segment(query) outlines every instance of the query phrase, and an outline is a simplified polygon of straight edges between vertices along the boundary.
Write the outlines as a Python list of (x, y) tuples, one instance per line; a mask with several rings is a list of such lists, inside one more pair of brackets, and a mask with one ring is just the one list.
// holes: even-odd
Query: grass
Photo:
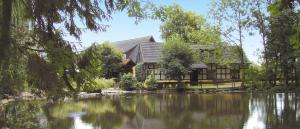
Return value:
[(240, 86), (238, 86), (233, 87), (232, 85), (217, 85), (219, 86), (215, 85), (204, 85), (202, 86), (189, 86), (185, 88), (188, 90), (203, 89), (223, 89), (236, 88)]
[[(189, 86), (185, 87), (185, 90), (190, 90), (205, 89), (228, 89), (235, 88), (239, 88), (241, 84), (241, 82), (236, 82), (235, 86), (233, 87), (232, 83), (228, 83), (220, 84), (218, 86), (214, 84), (202, 84), (202, 87), (201, 85), (193, 86)], [(170, 90), (174, 90), (177, 88), (175, 87), (170, 87), (168, 88), (163, 88), (166, 89)]]

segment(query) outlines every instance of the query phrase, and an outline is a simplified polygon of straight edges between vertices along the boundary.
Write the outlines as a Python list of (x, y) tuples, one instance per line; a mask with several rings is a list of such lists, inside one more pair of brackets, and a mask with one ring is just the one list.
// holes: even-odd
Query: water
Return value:
[(92, 99), (75, 102), (71, 102), (52, 105), (48, 105), (41, 101), (21, 102), (14, 102), (4, 107), (0, 107), (0, 128), (8, 127), (12, 129), (31, 129), (35, 128), (50, 129), (300, 129), (300, 94), (291, 93), (287, 94), (282, 93), (272, 94), (257, 94), (235, 93), (220, 93), (218, 94), (140, 94), (136, 95), (132, 94), (117, 96), (107, 96), (100, 99)]

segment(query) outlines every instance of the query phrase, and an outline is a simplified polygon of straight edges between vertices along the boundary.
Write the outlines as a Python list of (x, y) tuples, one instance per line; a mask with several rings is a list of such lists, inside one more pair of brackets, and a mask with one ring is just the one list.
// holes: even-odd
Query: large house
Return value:
[[(159, 62), (160, 60), (162, 43), (156, 42), (152, 36), (143, 37), (121, 41), (115, 42), (115, 45), (123, 52), (124, 56), (124, 60), (126, 68), (127, 69), (132, 71), (133, 75), (135, 75), (136, 68), (135, 66), (140, 63), (143, 63), (144, 69), (146, 74), (149, 75), (153, 73), (160, 84), (164, 84), (171, 83), (177, 81), (167, 78), (163, 71), (159, 67)], [(214, 62), (215, 58), (215, 47), (208, 45), (194, 45), (192, 48), (197, 51), (201, 52), (201, 54), (208, 56), (211, 62), (206, 64), (199, 61), (199, 62), (191, 65), (191, 72), (187, 75), (185, 75), (183, 82), (192, 85), (196, 85), (206, 83), (215, 83), (230, 82), (234, 81), (235, 82), (240, 81), (241, 75), (241, 70), (242, 68), (239, 62), (233, 60), (227, 65), (218, 65), (218, 63)]]

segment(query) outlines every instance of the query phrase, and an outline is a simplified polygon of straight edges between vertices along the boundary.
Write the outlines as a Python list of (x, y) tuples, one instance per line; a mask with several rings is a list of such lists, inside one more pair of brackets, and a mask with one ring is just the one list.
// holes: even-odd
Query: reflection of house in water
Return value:
[(127, 120), (123, 127), (125, 129), (164, 129), (164, 126), (161, 120), (156, 118), (145, 118), (141, 115), (138, 112), (135, 117), (133, 119), (129, 120)]
[[(239, 129), (247, 117), (248, 107), (248, 100), (243, 100), (244, 95), (238, 94), (231, 94), (227, 95), (222, 94), (218, 95), (214, 94), (192, 95), (171, 95), (166, 94), (162, 95), (156, 95), (156, 101), (152, 101), (152, 103), (148, 105), (144, 103), (147, 100), (143, 100), (143, 96), (139, 96), (140, 100), (137, 101), (135, 117), (131, 118), (126, 118), (124, 125), (124, 129), (171, 129), (169, 128), (175, 129), (183, 126), (188, 128), (187, 126), (201, 127), (203, 129), (218, 128), (225, 127), (233, 129)], [(145, 95), (147, 99), (155, 96), (149, 96)]]

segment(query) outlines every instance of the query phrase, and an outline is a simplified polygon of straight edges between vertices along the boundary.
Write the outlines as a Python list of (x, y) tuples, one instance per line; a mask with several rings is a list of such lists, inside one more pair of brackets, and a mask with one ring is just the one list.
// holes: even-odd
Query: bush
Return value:
[(156, 89), (155, 84), (157, 83), (157, 79), (156, 81), (155, 77), (153, 73), (150, 75), (149, 75), (145, 81), (145, 88), (150, 89)]
[(137, 88), (142, 89), (146, 88), (145, 87), (143, 82), (137, 82), (136, 87)]
[(86, 92), (101, 92), (101, 89), (113, 87), (114, 81), (113, 79), (98, 78), (94, 80), (93, 84), (88, 85), (84, 87), (83, 86), (83, 91)]
[(119, 82), (120, 88), (121, 88), (125, 90), (132, 90), (136, 88), (137, 81), (135, 77), (132, 77), (134, 76), (130, 73), (126, 74), (125, 74), (121, 77), (120, 84)]
[(139, 62), (136, 66), (136, 78), (138, 82), (144, 82), (146, 79), (146, 71), (144, 67), (144, 64), (140, 63)]

